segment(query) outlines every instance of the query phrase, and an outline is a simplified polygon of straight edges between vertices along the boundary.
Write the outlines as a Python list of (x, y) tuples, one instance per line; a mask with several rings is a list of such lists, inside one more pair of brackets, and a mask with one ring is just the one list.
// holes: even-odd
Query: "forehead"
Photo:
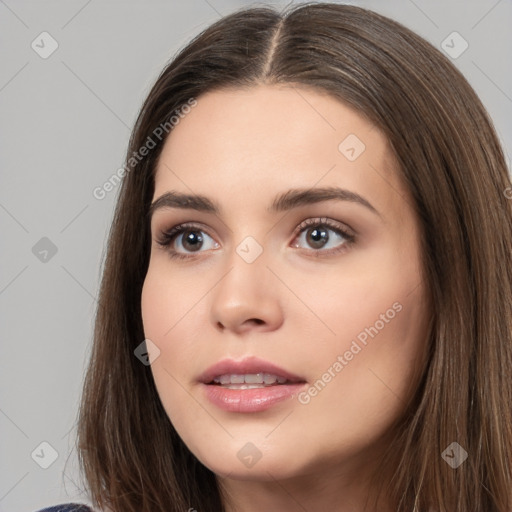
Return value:
[(392, 206), (404, 192), (395, 170), (396, 166), (386, 138), (375, 126), (351, 108), (325, 92), (288, 84), (284, 86), (259, 85), (246, 89), (227, 89), (212, 91), (197, 98), (197, 105), (190, 110), (171, 131), (165, 143), (156, 168), (155, 185), (155, 198), (169, 190), (201, 194), (216, 198), (220, 204), (229, 198), (239, 197), (240, 206), (266, 196), (268, 202), (275, 192), (293, 188), (320, 186), (342, 186), (358, 193), (372, 196), (379, 195), (380, 206)]

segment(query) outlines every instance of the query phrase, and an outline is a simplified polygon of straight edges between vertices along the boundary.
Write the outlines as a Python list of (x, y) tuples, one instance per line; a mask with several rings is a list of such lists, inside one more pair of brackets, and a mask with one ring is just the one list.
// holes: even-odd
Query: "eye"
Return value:
[[(316, 253), (315, 256), (336, 253), (347, 249), (355, 240), (355, 234), (350, 230), (340, 223), (326, 218), (318, 218), (305, 220), (296, 228), (294, 241), (299, 239), (299, 242), (292, 243), (292, 247), (301, 248), (300, 240), (304, 240), (310, 247), (309, 252)], [(175, 226), (168, 231), (161, 232), (157, 242), (161, 247), (166, 249), (170, 257), (174, 259), (188, 259), (194, 257), (194, 253), (200, 253), (202, 249), (217, 249), (220, 245), (207, 234), (202, 226), (194, 223), (186, 223)]]
[[(298, 235), (295, 239), (299, 239), (299, 243), (293, 243), (292, 247), (300, 247), (300, 240), (304, 240), (314, 252), (319, 253), (319, 252), (331, 254), (347, 249), (355, 240), (355, 236), (353, 232), (338, 222), (325, 218), (319, 219), (308, 219), (300, 224), (297, 229)], [(328, 233), (334, 233), (334, 235)]]
[[(161, 233), (157, 243), (164, 248), (168, 248), (168, 253), (172, 258), (183, 259), (192, 257), (186, 253), (200, 252), (206, 245), (206, 249), (219, 248), (219, 244), (212, 239), (204, 230), (201, 226), (191, 223), (185, 223), (174, 227), (170, 230)], [(207, 243), (209, 239), (211, 242)]]

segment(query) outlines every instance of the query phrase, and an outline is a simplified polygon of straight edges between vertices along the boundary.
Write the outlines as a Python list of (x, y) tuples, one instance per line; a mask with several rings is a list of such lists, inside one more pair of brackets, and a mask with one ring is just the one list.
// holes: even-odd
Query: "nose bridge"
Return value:
[(236, 247), (234, 252), (248, 265), (252, 265), (258, 260), (260, 260), (260, 265), (262, 259), (267, 259), (261, 257), (265, 251), (263, 245), (251, 235), (247, 235)]
[(277, 287), (268, 282), (273, 277), (267, 266), (269, 262), (269, 255), (266, 249), (253, 236), (245, 236), (239, 244), (234, 246), (226, 261), (227, 272), (215, 288), (212, 300), (212, 321), (216, 324), (235, 330), (239, 329), (249, 320), (274, 328), (282, 321)]
[(226, 288), (229, 288), (229, 294), (232, 297), (239, 297), (248, 296), (243, 300), (250, 300), (250, 296), (263, 299), (265, 284), (268, 278), (269, 271), (267, 267), (268, 261), (268, 252), (261, 243), (257, 241), (255, 237), (248, 235), (243, 238), (241, 242), (234, 246), (227, 257), (226, 266), (230, 270), (223, 280)]

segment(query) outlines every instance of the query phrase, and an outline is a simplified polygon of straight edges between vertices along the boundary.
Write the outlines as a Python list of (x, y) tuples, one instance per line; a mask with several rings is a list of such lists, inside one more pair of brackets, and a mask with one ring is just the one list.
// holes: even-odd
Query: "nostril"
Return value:
[[(250, 318), (243, 322), (245, 326), (246, 325), (251, 325), (249, 324), (253, 323), (257, 325), (264, 325), (266, 322), (264, 320), (257, 318)], [(226, 325), (224, 324), (220, 321), (218, 321), (216, 325), (218, 329), (222, 330), (226, 328)]]

